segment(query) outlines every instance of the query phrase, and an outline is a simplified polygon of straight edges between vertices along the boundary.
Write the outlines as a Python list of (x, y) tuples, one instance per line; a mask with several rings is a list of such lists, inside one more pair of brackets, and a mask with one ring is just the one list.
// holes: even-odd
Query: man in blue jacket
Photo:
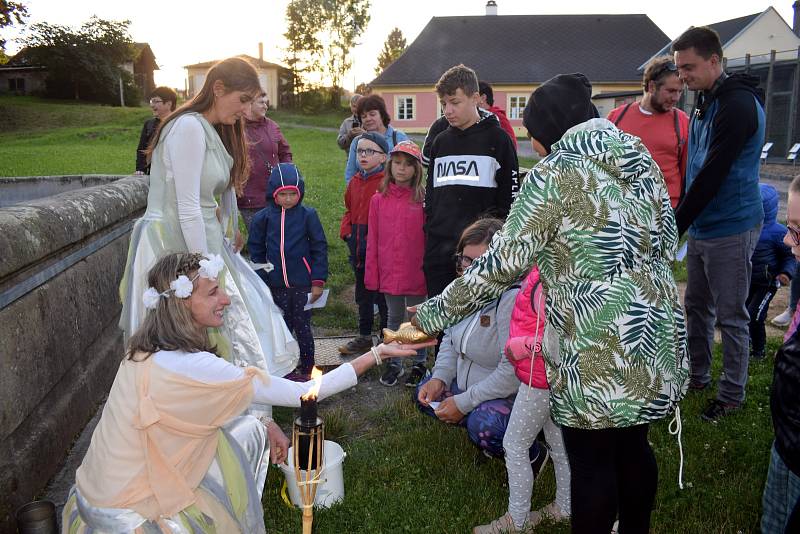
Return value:
[(672, 46), (680, 77), (690, 90), (702, 91), (690, 127), (686, 176), (686, 194), (677, 208), (676, 219), (679, 232), (689, 231), (687, 263), (688, 278), (685, 299), (690, 365), (690, 389), (701, 390), (711, 386), (710, 372), (715, 321), (720, 326), (723, 350), (723, 373), (720, 379), (717, 396), (701, 414), (705, 420), (714, 421), (740, 407), (744, 401), (749, 359), (748, 312), (746, 306), (752, 270), (751, 257), (759, 237), (764, 216), (758, 183), (759, 159), (765, 131), (765, 117), (762, 94), (757, 87), (758, 79), (744, 74), (727, 75), (722, 68), (722, 48), (717, 33), (705, 26), (685, 31)]

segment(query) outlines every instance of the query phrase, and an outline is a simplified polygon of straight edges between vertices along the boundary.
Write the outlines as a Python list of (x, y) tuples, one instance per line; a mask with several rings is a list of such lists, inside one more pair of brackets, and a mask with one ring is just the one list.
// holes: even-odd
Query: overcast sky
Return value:
[[(78, 26), (92, 15), (107, 19), (132, 21), (130, 32), (135, 41), (149, 43), (161, 68), (156, 74), (156, 83), (183, 88), (185, 75), (184, 65), (241, 54), (258, 55), (258, 42), (264, 42), (265, 60), (282, 63), (285, 27), (285, 9), (290, 0), (224, 0), (211, 3), (180, 0), (131, 0), (127, 1), (103, 0), (21, 0), (28, 8), (31, 23), (46, 21), (50, 23)], [(744, 2), (709, 0), (638, 1), (620, 0), (605, 3), (601, 9), (596, 1), (566, 0), (559, 2), (539, 2), (531, 0), (497, 0), (500, 15), (524, 14), (645, 13), (672, 39), (688, 27), (706, 24), (763, 11), (772, 4), (760, 0)], [(379, 51), (392, 28), (399, 27), (410, 44), (433, 16), (460, 16), (481, 15), (485, 13), (485, 0), (372, 0), (371, 20), (354, 53), (354, 67), (345, 80), (345, 88), (352, 89), (356, 83), (370, 81), (373, 77)], [(791, 26), (793, 14), (790, 0), (772, 5)], [(16, 31), (5, 29), (4, 34), (12, 38), (20, 34)], [(12, 53), (20, 47), (13, 39), (8, 50)]]

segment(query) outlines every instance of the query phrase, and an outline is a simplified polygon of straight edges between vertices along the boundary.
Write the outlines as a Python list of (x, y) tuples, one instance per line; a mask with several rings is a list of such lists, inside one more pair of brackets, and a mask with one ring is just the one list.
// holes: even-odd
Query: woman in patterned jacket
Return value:
[(571, 471), (572, 532), (609, 532), (618, 515), (620, 531), (647, 533), (657, 485), (657, 464), (647, 439), (649, 424), (670, 415), (685, 393), (688, 370), (684, 317), (670, 266), (679, 240), (663, 175), (640, 140), (617, 129), (605, 119), (599, 119), (590, 99), (591, 86), (583, 74), (558, 75), (535, 90), (524, 112), (524, 122), (535, 150), (545, 157), (529, 172), (502, 230), (496, 234), (488, 251), (439, 296), (419, 306), (414, 322), (429, 335), (444, 329), (502, 293), (536, 262), (547, 292), (547, 322), (544, 345), (553, 420), (561, 425)]

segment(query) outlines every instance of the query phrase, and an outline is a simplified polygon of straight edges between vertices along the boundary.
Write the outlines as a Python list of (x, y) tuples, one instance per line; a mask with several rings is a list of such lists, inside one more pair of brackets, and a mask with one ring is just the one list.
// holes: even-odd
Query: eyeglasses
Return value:
[(158, 98), (151, 98), (148, 102), (152, 105), (161, 103), (165, 103), (164, 102), (162, 99)]
[(796, 229), (791, 226), (787, 225), (788, 232), (792, 239), (792, 240), (796, 246), (800, 246), (800, 230)]
[(470, 267), (475, 260), (475, 259), (470, 257), (463, 254), (457, 254), (456, 257), (456, 262), (462, 269), (466, 269)]
[(674, 62), (668, 61), (660, 66), (657, 70), (652, 73), (649, 81), (656, 81), (664, 74), (668, 72), (671, 73), (677, 73), (678, 69)]
[(370, 148), (365, 148), (367, 149), (357, 149), (356, 151), (358, 156), (363, 156), (370, 157), (376, 154), (384, 154), (384, 152), (379, 150), (375, 150)]

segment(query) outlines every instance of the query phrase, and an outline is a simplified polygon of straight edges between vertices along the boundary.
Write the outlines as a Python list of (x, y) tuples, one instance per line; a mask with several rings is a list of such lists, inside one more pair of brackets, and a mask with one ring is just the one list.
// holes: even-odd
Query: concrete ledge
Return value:
[(0, 250), (4, 251), (0, 256), (0, 281), (70, 246), (83, 240), (118, 221), (133, 217), (145, 207), (148, 187), (148, 176), (130, 176), (108, 184), (77, 190), (0, 209)]

